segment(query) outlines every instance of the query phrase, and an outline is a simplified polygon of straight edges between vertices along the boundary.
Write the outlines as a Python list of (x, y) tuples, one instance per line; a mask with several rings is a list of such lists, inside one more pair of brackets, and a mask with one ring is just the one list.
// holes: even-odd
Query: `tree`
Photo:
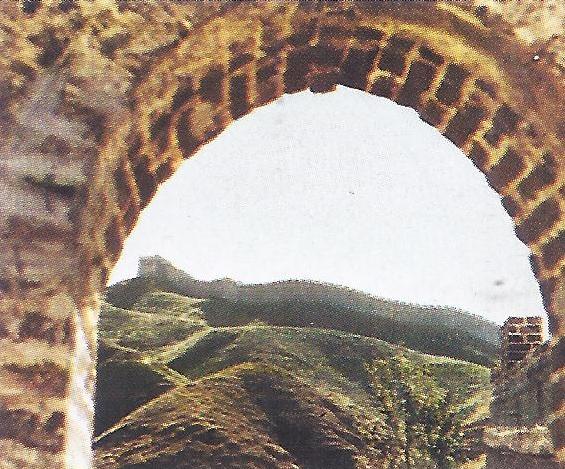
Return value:
[(378, 437), (377, 447), (383, 453), (390, 455), (390, 468), (449, 468), (454, 466), (463, 446), (462, 417), (449, 392), (438, 385), (425, 365), (414, 363), (400, 350), (390, 358), (376, 360), (369, 370), (372, 378), (371, 387), (378, 407), (384, 416), (387, 428), (379, 432), (386, 437)]

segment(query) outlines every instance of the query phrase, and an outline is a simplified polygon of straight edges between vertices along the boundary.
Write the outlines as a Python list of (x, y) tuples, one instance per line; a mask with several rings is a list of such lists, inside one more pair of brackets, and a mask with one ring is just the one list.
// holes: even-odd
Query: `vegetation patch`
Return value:
[[(400, 469), (473, 467), (481, 461), (475, 450), (475, 425), (487, 416), (490, 391), (489, 370), (482, 365), (413, 350), (400, 343), (391, 343), (362, 332), (368, 319), (360, 314), (348, 323), (337, 310), (326, 316), (326, 305), (311, 306), (300, 315), (298, 304), (285, 313), (288, 304), (274, 305), (269, 309), (242, 307), (229, 312), (230, 302), (190, 298), (170, 291), (147, 290), (134, 283), (137, 293), (122, 292), (130, 301), (130, 310), (106, 304), (102, 311), (96, 403), (97, 422), (96, 465), (103, 469), (146, 468), (277, 468), (328, 469), (371, 468)], [(451, 348), (473, 345), (454, 335)]]

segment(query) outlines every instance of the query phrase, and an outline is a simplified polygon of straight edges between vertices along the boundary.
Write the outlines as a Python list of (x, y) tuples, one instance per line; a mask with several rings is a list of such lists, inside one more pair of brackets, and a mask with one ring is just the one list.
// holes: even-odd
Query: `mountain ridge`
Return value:
[(209, 281), (197, 279), (183, 270), (176, 267), (169, 261), (157, 255), (141, 258), (139, 264), (138, 277), (151, 277), (172, 282), (181, 290), (181, 294), (195, 298), (220, 298), (233, 301), (244, 300), (251, 302), (279, 301), (293, 299), (309, 299), (310, 301), (331, 303), (348, 306), (340, 302), (344, 295), (352, 296), (358, 305), (362, 300), (370, 307), (389, 307), (395, 305), (405, 308), (414, 308), (419, 311), (446, 312), (452, 313), (449, 317), (443, 318), (451, 321), (464, 319), (472, 322), (482, 330), (486, 339), (493, 343), (499, 343), (499, 326), (494, 322), (464, 310), (446, 305), (424, 305), (380, 297), (351, 287), (310, 279), (287, 279), (261, 283), (245, 283), (226, 277)]
[[(479, 316), (449, 307), (423, 306), (380, 298), (352, 288), (316, 281), (286, 280), (261, 284), (247, 284), (229, 279), (206, 281), (198, 280), (159, 257), (141, 259), (138, 277), (117, 283), (107, 289), (106, 300), (115, 306), (128, 309), (147, 293), (160, 290), (204, 300), (203, 310), (210, 312), (206, 319), (215, 326), (243, 324), (256, 320), (266, 320), (273, 325), (307, 327), (309, 322), (316, 322), (327, 328), (339, 329), (396, 343), (402, 343), (411, 348), (427, 353), (444, 355), (490, 366), (497, 361), (500, 342), (498, 325)], [(454, 341), (461, 345), (460, 351), (450, 344)], [(424, 347), (417, 344), (427, 338), (427, 343)], [(222, 310), (226, 313), (222, 316), (217, 313)]]

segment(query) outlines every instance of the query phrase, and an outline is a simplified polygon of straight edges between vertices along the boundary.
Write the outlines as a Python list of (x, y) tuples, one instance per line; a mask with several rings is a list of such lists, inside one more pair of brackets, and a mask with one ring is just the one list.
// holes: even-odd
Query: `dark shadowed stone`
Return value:
[(137, 220), (139, 214), (139, 210), (135, 204), (130, 204), (126, 211), (123, 215), (123, 222), (126, 233), (128, 233), (132, 230), (134, 225)]
[[(553, 297), (556, 287), (556, 281), (553, 277), (548, 279), (540, 280), (539, 282), (542, 295), (543, 304), (546, 309), (550, 308)], [(555, 320), (555, 316), (549, 316), (550, 329), (551, 333), (556, 331), (555, 327), (552, 330), (552, 326), (556, 327)]]
[(222, 94), (223, 82), (225, 77), (225, 73), (223, 69), (219, 67), (215, 67), (208, 71), (208, 73), (201, 79), (199, 92), (203, 99), (210, 102), (218, 104), (222, 101)]
[(339, 80), (340, 74), (336, 71), (332, 71), (334, 72), (320, 73), (317, 74), (313, 77), (310, 89), (313, 93), (321, 93), (334, 91)]
[(493, 146), (498, 144), (503, 135), (508, 135), (514, 132), (518, 123), (521, 118), (510, 108), (504, 103), (496, 112), (493, 118), (493, 125), (485, 135), (485, 140)]
[(23, 12), (25, 13), (32, 14), (36, 12), (39, 8), (41, 5), (41, 0), (22, 0), (21, 7)]
[(192, 98), (195, 94), (194, 84), (192, 77), (185, 77), (175, 93), (172, 100), (172, 110), (173, 112), (179, 109), (185, 103)]
[(555, 199), (548, 199), (539, 205), (520, 225), (516, 227), (516, 233), (519, 239), (525, 243), (528, 244), (537, 240), (559, 220), (561, 214), (559, 204)]
[(155, 173), (156, 178), (159, 183), (167, 179), (173, 174), (174, 170), (171, 160), (167, 160), (159, 166), (158, 167)]
[(427, 63), (420, 61), (414, 61), (411, 65), (405, 82), (400, 91), (396, 100), (398, 104), (415, 108), (418, 108), (420, 104), (420, 97), (423, 92), (429, 88), (434, 78), (435, 72), (435, 68)]
[(457, 146), (461, 147), (468, 140), (470, 136), (476, 132), (486, 115), (486, 111), (481, 107), (469, 104), (458, 111), (449, 123), (444, 133), (445, 136)]
[(279, 62), (274, 62), (263, 66), (257, 69), (256, 76), (258, 81), (266, 80), (278, 74), (279, 66)]
[(392, 77), (380, 76), (375, 81), (371, 87), (370, 92), (375, 95), (384, 97), (388, 98), (392, 98), (396, 87), (395, 81)]
[(384, 32), (380, 30), (362, 26), (355, 30), (354, 35), (358, 40), (363, 41), (378, 41), (384, 37)]
[(440, 65), (444, 62), (444, 60), (442, 56), (436, 53), (427, 47), (423, 46), (419, 48), (419, 52), (421, 57), (435, 64)]
[(542, 261), (540, 257), (532, 253), (532, 254), (529, 255), (529, 260), (532, 271), (536, 277), (540, 274), (542, 266)]
[(365, 50), (352, 48), (348, 53), (341, 67), (342, 71), (340, 83), (346, 86), (362, 90), (365, 90), (367, 86), (368, 74), (372, 70), (375, 58), (377, 54), (378, 50)]
[(126, 169), (127, 168), (123, 165), (115, 171), (114, 176), (114, 180), (117, 194), (118, 198), (118, 204), (122, 211), (126, 207), (130, 200), (131, 196), (131, 188), (128, 181), (128, 175)]
[(229, 71), (234, 71), (239, 69), (249, 64), (254, 60), (254, 54), (247, 52), (238, 55), (231, 58), (229, 62)]
[(58, 453), (63, 447), (64, 440), (62, 430), (64, 419), (61, 419), (61, 412), (56, 412), (51, 415), (45, 423), (41, 422), (40, 417), (36, 414), (24, 409), (11, 409), (5, 408), (0, 402), (0, 421), (3, 423), (0, 426), (0, 439), (12, 439), (30, 448), (36, 448), (51, 453)]
[(497, 97), (496, 96), (496, 88), (493, 84), (480, 79), (477, 79), (475, 82), (476, 87), (486, 93), (493, 98)]
[(315, 36), (317, 27), (317, 20), (313, 19), (305, 26), (300, 28), (300, 30), (289, 37), (288, 43), (293, 46), (301, 46), (307, 44)]
[(420, 117), (426, 122), (431, 125), (435, 127), (441, 124), (444, 120), (446, 114), (444, 110), (439, 104), (432, 100), (429, 100), (420, 111)]
[(503, 156), (495, 166), (493, 166), (487, 174), (487, 178), (490, 184), (495, 190), (499, 191), (508, 185), (512, 181), (516, 179), (524, 170), (526, 166), (523, 158), (512, 148), (508, 148)]
[(48, 135), (42, 142), (39, 148), (39, 151), (45, 154), (67, 155), (70, 151), (70, 147), (68, 143), (64, 140), (58, 137), (53, 135)]
[(76, 6), (75, 0), (60, 0), (59, 3), (59, 8), (62, 12), (66, 13), (72, 9), (77, 7)]
[(155, 192), (157, 187), (157, 183), (154, 176), (148, 168), (149, 162), (146, 158), (142, 158), (133, 168), (133, 173), (139, 193), (139, 196), (141, 200), (141, 205), (144, 207)]
[(396, 36), (392, 36), (384, 48), (379, 61), (379, 68), (383, 70), (389, 71), (396, 75), (400, 76), (404, 71), (407, 53), (415, 43), (411, 40)]
[(343, 39), (351, 37), (351, 29), (337, 25), (328, 25), (320, 27), (320, 38), (325, 39)]
[(542, 253), (544, 261), (545, 266), (550, 269), (554, 268), (565, 256), (565, 230), (561, 230), (555, 238), (551, 239), (548, 243), (542, 246)]
[(29, 365), (7, 364), (4, 368), (10, 372), (21, 377), (22, 381), (30, 383), (34, 388), (50, 396), (57, 397), (63, 397), (66, 392), (69, 376), (69, 372), (56, 364), (51, 362), (45, 362), (39, 364)]
[(312, 48), (303, 48), (290, 53), (287, 58), (287, 67), (284, 73), (285, 92), (292, 93), (301, 91), (307, 87), (308, 83), (308, 73), (310, 72), (312, 60)]
[(57, 182), (53, 174), (48, 174), (42, 179), (36, 179), (31, 176), (26, 176), (23, 178), (25, 182), (34, 186), (42, 189), (46, 193), (54, 195), (60, 198), (65, 198), (69, 199), (74, 197), (77, 192), (77, 188), (71, 184), (65, 184)]
[(507, 195), (503, 197), (501, 201), (503, 206), (507, 212), (511, 217), (515, 217), (519, 213), (520, 209), (518, 204), (515, 200), (515, 199), (508, 195)]
[(526, 198), (533, 199), (539, 190), (543, 189), (554, 183), (557, 178), (557, 162), (552, 154), (547, 154), (542, 158), (542, 162), (536, 166), (524, 180), (519, 184), (518, 189), (521, 195)]
[[(4, 324), (0, 322), (0, 339), (8, 338), (10, 336), (10, 332), (5, 324)], [(0, 293), (3, 291), (2, 286), (2, 282), (6, 282), (2, 280), (0, 280)], [(7, 286), (7, 281), (6, 284)]]
[(248, 77), (245, 75), (236, 75), (230, 79), (230, 111), (233, 118), (235, 119), (246, 114), (250, 110), (248, 86)]
[(106, 247), (111, 254), (115, 257), (121, 252), (122, 244), (122, 240), (117, 220), (114, 219), (106, 229), (105, 234), (105, 243)]
[(482, 171), (484, 172), (488, 163), (488, 154), (486, 150), (482, 147), (480, 143), (474, 142), (472, 146), (471, 150), (469, 154), (469, 158), (473, 161), (474, 165)]
[(18, 329), (18, 336), (19, 340), (34, 339), (46, 342), (53, 345), (69, 343), (71, 339), (71, 325), (69, 319), (63, 320), (56, 320), (43, 315), (41, 313), (32, 311), (26, 314)]
[(439, 101), (447, 105), (451, 105), (458, 101), (461, 95), (461, 90), (465, 81), (469, 74), (465, 69), (456, 64), (449, 64), (445, 75), (440, 86), (436, 92), (436, 96)]
[(330, 45), (319, 44), (312, 49), (313, 62), (317, 65), (324, 67), (338, 67), (341, 63), (343, 59), (344, 55), (344, 49), (335, 47)]

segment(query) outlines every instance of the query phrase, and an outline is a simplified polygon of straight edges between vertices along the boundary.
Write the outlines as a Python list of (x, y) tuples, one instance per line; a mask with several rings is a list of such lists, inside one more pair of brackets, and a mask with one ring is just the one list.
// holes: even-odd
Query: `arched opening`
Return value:
[[(205, 54), (206, 60), (199, 62), (193, 55), (193, 45), (189, 39), (171, 56), (159, 63), (148, 77), (137, 86), (134, 106), (138, 115), (133, 129), (128, 127), (127, 133), (117, 132), (108, 149), (113, 155), (122, 150), (126, 153), (109, 179), (102, 178), (104, 185), (114, 185), (116, 193), (102, 214), (97, 194), (91, 200), (103, 220), (112, 214), (105, 231), (104, 266), (106, 274), (117, 259), (124, 239), (134, 225), (139, 212), (149, 201), (161, 181), (169, 177), (183, 158), (187, 158), (237, 118), (283, 95), (309, 88), (317, 92), (331, 91), (337, 83), (384, 97), (415, 109), (423, 120), (434, 126), (465, 153), (486, 176), (489, 183), (502, 197), (504, 206), (516, 223), (516, 234), (532, 251), (531, 263), (541, 288), (553, 332), (558, 330), (557, 317), (552, 314), (557, 304), (557, 292), (562, 264), (560, 219), (562, 212), (559, 193), (558, 168), (553, 137), (548, 135), (530, 118), (531, 106), (512, 94), (511, 82), (518, 79), (511, 69), (505, 81), (495, 82), (499, 73), (483, 55), (452, 38), (436, 42), (433, 35), (422, 38), (419, 31), (405, 26), (398, 28), (380, 16), (348, 30), (336, 25), (349, 14), (347, 9), (330, 10), (320, 17), (297, 11), (291, 23), (297, 32), (293, 34), (272, 25), (268, 17), (245, 19), (234, 12), (232, 29), (224, 30), (224, 19), (207, 23), (206, 28), (213, 40), (198, 43), (198, 54)], [(85, 222), (85, 229), (100, 231), (100, 218), (92, 217), (93, 226)], [(255, 25), (249, 31), (249, 20)]]
[[(416, 303), (457, 306), (501, 323), (508, 315), (546, 315), (527, 258), (528, 249), (514, 236), (511, 218), (503, 210), (500, 199), (469, 160), (436, 130), (422, 122), (414, 111), (346, 87), (322, 96), (305, 92), (288, 96), (239, 120), (182, 165), (147, 207), (127, 241), (109, 284), (137, 275), (138, 258), (158, 253), (198, 279), (211, 280), (227, 277), (246, 283), (261, 283), (287, 279), (308, 279), (344, 285), (384, 297)], [(461, 299), (461, 284), (468, 290), (466, 300)], [(512, 299), (513, 305), (505, 304), (501, 298)], [(410, 273), (401, 266), (410, 264)], [(480, 209), (488, 202), (490, 210)]]
[[(239, 120), (175, 172), (145, 210), (122, 253), (133, 265), (117, 275), (135, 278), (138, 255), (160, 254), (199, 280), (232, 279), (254, 284), (293, 279), (323, 281), (410, 303), (455, 306), (500, 322), (510, 315), (522, 315), (529, 300), (528, 316), (544, 312), (540, 294), (529, 266), (527, 250), (514, 236), (511, 220), (500, 205), (500, 199), (468, 159), (434, 129), (419, 120), (413, 111), (354, 90), (340, 88), (334, 93), (321, 96), (305, 92), (282, 99)], [(324, 398), (357, 423), (343, 427), (355, 434), (383, 410), (377, 405), (364, 407), (356, 387), (364, 384), (363, 364), (371, 363), (375, 337), (413, 349), (486, 364), (482, 357), (459, 353), (457, 347), (472, 349), (476, 344), (464, 340), (470, 330), (487, 326), (478, 321), (470, 327), (463, 318), (455, 335), (451, 316), (443, 318), (451, 327), (437, 327), (429, 342), (389, 334), (390, 323), (367, 322), (354, 298), (349, 309), (322, 305), (315, 310), (303, 299), (296, 307), (305, 323), (293, 316), (281, 293), (272, 304), (254, 303), (251, 296), (221, 303), (212, 288), (221, 282), (228, 285), (218, 296), (230, 299), (231, 280), (199, 284), (200, 292), (178, 280), (152, 288), (143, 283), (143, 276), (110, 292), (101, 319), (98, 423), (96, 445), (99, 465), (114, 467), (138, 461), (142, 450), (145, 463), (166, 466), (182, 465), (182, 458), (171, 449), (172, 441), (183, 441), (184, 453), (192, 465), (246, 464), (244, 456), (275, 467), (286, 457), (299, 465), (329, 457), (325, 448), (324, 419), (313, 419), (299, 404), (303, 391), (313, 403), (320, 398), (316, 389), (324, 389)], [(287, 381), (276, 382), (276, 390), (297, 408), (296, 414), (279, 423), (280, 409), (271, 409), (267, 419), (276, 431), (269, 444), (262, 441), (267, 431), (234, 412), (224, 415), (235, 396), (250, 416), (258, 412), (247, 392), (253, 390), (272, 404), (270, 383), (279, 373), (260, 369), (268, 363), (275, 370), (287, 370), (295, 386), (305, 386), (297, 395), (287, 395)], [(469, 364), (450, 367), (440, 359), (424, 368), (446, 389), (439, 368), (452, 385), (474, 389), (464, 399), (474, 402), (488, 401), (489, 388), (486, 368)], [(145, 322), (174, 311), (199, 318), (199, 325), (178, 324), (179, 338), (166, 338), (169, 328), (154, 323), (148, 335)], [(367, 439), (369, 450), (353, 447), (350, 457), (334, 455), (338, 468), (352, 467), (365, 457), (377, 466), (387, 461)], [(186, 395), (162, 394), (176, 386), (162, 376), (158, 367), (176, 370), (192, 384)], [(407, 356), (377, 360), (379, 372), (399, 372), (395, 360), (410, 368), (418, 353), (404, 351)], [(303, 432), (321, 439), (313, 445), (305, 438), (300, 449), (280, 434), (297, 432), (297, 420), (306, 420)], [(218, 444), (202, 455), (197, 450), (201, 433), (213, 430)], [(317, 368), (318, 382), (303, 377), (312, 371), (307, 361), (338, 361), (342, 364)], [(193, 408), (207, 407), (206, 419), (176, 412), (185, 400)], [(434, 461), (420, 441), (406, 451), (411, 457), (421, 450), (420, 464)], [(133, 447), (151, 434), (160, 442), (158, 455), (149, 446)], [(267, 464), (261, 445), (275, 445), (281, 453)], [(119, 356), (125, 346), (144, 354), (143, 361)], [(387, 424), (374, 427), (375, 439), (397, 428)], [(158, 342), (167, 361), (154, 360), (153, 343)], [(361, 407), (360, 414), (349, 414), (344, 398)], [(199, 429), (179, 437), (174, 429), (194, 425)], [(160, 430), (159, 411), (175, 422)], [(382, 395), (368, 384), (367, 398), (382, 399)], [(399, 451), (394, 444), (382, 443), (382, 453)], [(421, 324), (402, 324), (424, 336)], [(452, 440), (450, 450), (474, 443)], [(253, 432), (256, 445), (243, 441), (247, 432)], [(337, 376), (351, 383), (351, 388), (336, 385)], [(484, 416), (485, 408), (479, 406), (470, 413)], [(131, 374), (130, 367), (143, 377), (139, 383)], [(442, 336), (453, 345), (450, 350), (443, 348)], [(338, 354), (318, 351), (339, 346)], [(127, 417), (130, 404), (140, 411)], [(240, 421), (239, 434), (233, 431), (233, 421)], [(225, 450), (227, 442), (238, 447), (238, 451)], [(343, 334), (336, 343), (331, 341), (332, 333)], [(496, 296), (514, 300), (505, 304), (497, 301)], [(394, 462), (400, 464), (405, 455), (395, 455)], [(334, 445), (342, 449), (345, 443), (338, 438)], [(140, 396), (136, 388), (147, 390), (148, 396)], [(473, 414), (471, 422), (477, 426), (481, 420)], [(513, 241), (516, 249), (502, 252)], [(164, 270), (154, 279), (166, 280)], [(208, 396), (200, 394), (205, 381)], [(415, 307), (411, 314), (427, 314)], [(347, 324), (333, 319), (340, 314)], [(133, 321), (138, 333), (129, 332)], [(152, 336), (142, 345), (139, 338)], [(268, 353), (268, 360), (255, 357)], [(497, 334), (497, 325), (488, 330)]]

